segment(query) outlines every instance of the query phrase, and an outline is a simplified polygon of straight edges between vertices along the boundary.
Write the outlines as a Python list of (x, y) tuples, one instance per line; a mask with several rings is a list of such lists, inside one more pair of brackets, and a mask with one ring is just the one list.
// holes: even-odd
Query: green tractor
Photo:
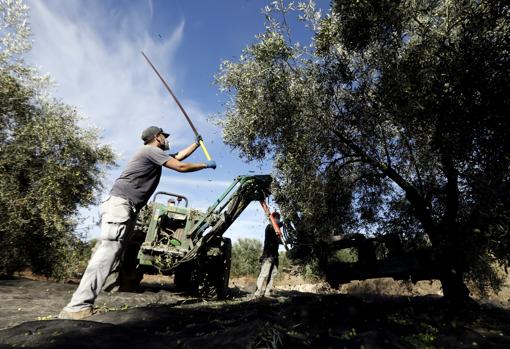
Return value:
[[(205, 212), (190, 208), (188, 199), (183, 195), (165, 192), (156, 193), (152, 202), (141, 211), (132, 236), (128, 241), (122, 257), (119, 269), (110, 275), (103, 289), (107, 290), (132, 291), (137, 289), (144, 274), (174, 275), (174, 285), (181, 291), (207, 298), (223, 298), (227, 295), (232, 247), (231, 240), (222, 236), (226, 231), (252, 201), (259, 201), (268, 215), (266, 200), (271, 194), (271, 186), (272, 178), (268, 175), (245, 175), (236, 177), (233, 182)], [(386, 235), (371, 238), (360, 234), (333, 236), (325, 243), (309, 240), (307, 231), (299, 230), (289, 221), (284, 221), (282, 240), (290, 243), (292, 250), (291, 258), (299, 259), (300, 255), (315, 255), (325, 257), (322, 261), (326, 279), (334, 288), (349, 281), (383, 277), (391, 277), (397, 280), (419, 280), (436, 279), (444, 277), (443, 254), (427, 246), (405, 249), (398, 236)], [(349, 260), (344, 260), (346, 253), (350, 256)]]
[[(108, 290), (131, 291), (137, 288), (144, 274), (153, 274), (174, 275), (174, 284), (180, 290), (204, 297), (223, 298), (227, 295), (232, 245), (231, 240), (222, 236), (229, 227), (252, 201), (259, 201), (263, 204), (270, 193), (271, 179), (270, 175), (254, 175), (252, 176), (238, 176), (219, 198), (204, 212), (189, 207), (189, 200), (183, 195), (165, 192), (157, 192), (152, 202), (145, 207), (140, 213), (133, 235), (125, 249), (118, 272), (113, 278), (108, 279), (104, 289)], [(161, 198), (167, 199), (167, 203), (161, 203)]]

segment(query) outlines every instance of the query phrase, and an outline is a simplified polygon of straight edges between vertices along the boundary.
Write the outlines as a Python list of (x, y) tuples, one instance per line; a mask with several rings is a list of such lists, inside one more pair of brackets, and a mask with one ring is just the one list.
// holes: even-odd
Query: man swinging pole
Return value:
[(129, 241), (140, 209), (145, 205), (156, 189), (159, 183), (163, 167), (180, 172), (192, 172), (209, 168), (216, 169), (216, 163), (210, 159), (202, 163), (187, 163), (182, 161), (192, 154), (199, 146), (201, 138), (198, 134), (195, 142), (172, 156), (164, 152), (169, 150), (168, 134), (159, 127), (151, 126), (143, 131), (141, 137), (144, 144), (133, 156), (120, 176), (115, 182), (109, 196), (101, 203), (101, 231), (99, 247), (90, 260), (78, 287), (67, 306), (60, 312), (59, 319), (82, 319), (92, 315), (94, 303), (109, 274), (118, 267), (123, 250)]

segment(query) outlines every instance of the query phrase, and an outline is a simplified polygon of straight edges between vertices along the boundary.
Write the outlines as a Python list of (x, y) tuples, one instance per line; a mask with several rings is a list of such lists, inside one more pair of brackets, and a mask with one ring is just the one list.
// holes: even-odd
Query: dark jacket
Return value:
[(272, 224), (267, 224), (265, 231), (265, 235), (263, 251), (261, 259), (262, 260), (269, 257), (274, 259), (277, 264), (278, 260), (278, 246), (282, 243), (279, 237), (273, 228)]

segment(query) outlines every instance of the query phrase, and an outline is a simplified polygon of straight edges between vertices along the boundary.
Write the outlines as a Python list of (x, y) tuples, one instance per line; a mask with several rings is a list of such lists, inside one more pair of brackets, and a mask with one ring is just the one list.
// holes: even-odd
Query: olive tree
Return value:
[(7, 275), (29, 266), (34, 272), (62, 278), (72, 272), (73, 261), (79, 258), (82, 251), (86, 246), (75, 231), (79, 208), (95, 203), (95, 194), (102, 188), (101, 181), (105, 166), (113, 165), (114, 157), (111, 147), (100, 144), (98, 130), (78, 127), (79, 116), (75, 108), (48, 96), (48, 77), (38, 75), (37, 71), (23, 62), (22, 54), (30, 48), (30, 29), (28, 23), (28, 8), (21, 0), (0, 0), (0, 189), (0, 275)]
[[(498, 285), (491, 276), (491, 266), (494, 260), (508, 266), (510, 245), (509, 223), (510, 211), (510, 143), (505, 139), (509, 133), (510, 25), (510, 8), (506, 2), (495, 0), (394, 0), (368, 1), (334, 0), (326, 15), (317, 10), (313, 2), (295, 4), (276, 1), (265, 8), (266, 28), (242, 53), (238, 61), (224, 61), (216, 81), (231, 96), (223, 120), (225, 142), (240, 151), (247, 160), (274, 158), (275, 192), (284, 212), (298, 220), (309, 240), (322, 241), (332, 234), (359, 232), (366, 234), (399, 234), (404, 239), (423, 237), (442, 252), (443, 266), (440, 278), (446, 296), (463, 297), (469, 295), (463, 281), (468, 276), (482, 287)], [(309, 29), (310, 41), (301, 43), (293, 39), (290, 23), (300, 23)]]
[(260, 269), (259, 259), (262, 253), (262, 243), (256, 239), (242, 238), (233, 244), (232, 250), (231, 273), (233, 277), (250, 276), (256, 276)]

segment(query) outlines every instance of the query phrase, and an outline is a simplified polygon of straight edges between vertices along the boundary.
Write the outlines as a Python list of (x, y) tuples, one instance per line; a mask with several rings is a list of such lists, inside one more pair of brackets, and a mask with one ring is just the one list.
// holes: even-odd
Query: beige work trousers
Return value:
[(268, 257), (263, 259), (260, 273), (257, 280), (257, 288), (255, 292), (255, 296), (270, 296), (273, 285), (274, 280), (277, 274), (277, 265), (275, 262), (274, 258)]
[(79, 311), (89, 307), (93, 307), (94, 303), (110, 272), (118, 267), (123, 248), (132, 234), (136, 219), (137, 212), (133, 205), (127, 200), (114, 196), (109, 196), (101, 205), (101, 227), (100, 244), (97, 250), (92, 256), (82, 277), (80, 283), (71, 300), (64, 310), (71, 312)]

